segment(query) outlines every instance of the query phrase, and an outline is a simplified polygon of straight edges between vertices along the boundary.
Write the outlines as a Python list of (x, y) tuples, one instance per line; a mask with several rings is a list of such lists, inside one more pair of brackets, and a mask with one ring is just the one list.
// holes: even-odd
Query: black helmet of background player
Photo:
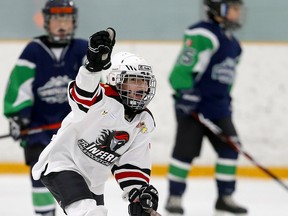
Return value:
[[(222, 24), (224, 29), (231, 30), (235, 30), (241, 27), (240, 20), (240, 13), (242, 9), (243, 1), (241, 0), (204, 0), (204, 4), (205, 10), (209, 19), (211, 19)], [(231, 6), (238, 9), (239, 11), (239, 15), (237, 19), (233, 20), (231, 20), (227, 18), (229, 7), (231, 7)], [(221, 22), (218, 21), (217, 17), (221, 19), (223, 21)]]
[[(49, 40), (53, 43), (60, 44), (65, 44), (69, 43), (72, 38), (73, 38), (75, 30), (77, 26), (77, 13), (78, 11), (76, 6), (75, 5), (74, 1), (70, 0), (48, 0), (45, 5), (42, 11), (44, 18), (44, 27), (47, 32), (49, 36)], [(52, 33), (49, 27), (49, 23), (51, 19), (54, 15), (54, 17), (71, 18), (72, 18), (73, 22), (73, 26), (71, 30), (67, 33), (64, 28), (58, 30), (65, 32), (61, 34), (61, 36), (57, 35), (54, 33)]]

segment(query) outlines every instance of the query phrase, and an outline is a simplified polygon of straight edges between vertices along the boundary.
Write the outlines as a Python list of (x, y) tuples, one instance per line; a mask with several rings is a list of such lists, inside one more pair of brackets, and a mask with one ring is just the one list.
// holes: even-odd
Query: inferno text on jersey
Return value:
[(83, 139), (79, 139), (81, 140), (78, 140), (78, 146), (83, 153), (92, 159), (106, 166), (108, 166), (112, 164), (119, 156), (117, 153), (113, 152), (108, 152), (100, 148), (99, 147), (96, 143), (92, 142), (93, 143), (89, 143)]

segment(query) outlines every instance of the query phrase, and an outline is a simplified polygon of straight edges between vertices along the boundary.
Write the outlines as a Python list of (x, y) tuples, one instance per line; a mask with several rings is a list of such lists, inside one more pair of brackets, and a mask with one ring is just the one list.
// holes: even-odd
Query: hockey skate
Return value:
[(180, 216), (184, 215), (184, 211), (181, 205), (181, 200), (182, 200), (181, 196), (176, 196), (170, 195), (168, 198), (165, 208), (167, 212), (167, 216)]
[(219, 196), (216, 202), (215, 207), (216, 213), (215, 211), (215, 216), (242, 216), (247, 215), (248, 212), (246, 208), (240, 206), (234, 202), (231, 195), (227, 195), (227, 196)]

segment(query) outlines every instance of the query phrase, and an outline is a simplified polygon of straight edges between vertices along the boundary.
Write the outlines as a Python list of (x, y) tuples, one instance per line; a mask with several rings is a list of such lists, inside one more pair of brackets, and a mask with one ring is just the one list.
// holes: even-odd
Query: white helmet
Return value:
[[(146, 61), (146, 60), (141, 57), (139, 57), (134, 54), (126, 52), (121, 52), (112, 56), (112, 63), (111, 70), (107, 76), (107, 83), (113, 86), (115, 86), (122, 100), (123, 104), (133, 109), (138, 110), (143, 110), (147, 106), (154, 96), (156, 91), (156, 80), (154, 75), (152, 71), (152, 67)], [(137, 98), (129, 96), (131, 92), (129, 85), (131, 86), (128, 81), (134, 79), (134, 85), (141, 81), (146, 81), (147, 87), (148, 87), (146, 91), (139, 91), (135, 92)]]

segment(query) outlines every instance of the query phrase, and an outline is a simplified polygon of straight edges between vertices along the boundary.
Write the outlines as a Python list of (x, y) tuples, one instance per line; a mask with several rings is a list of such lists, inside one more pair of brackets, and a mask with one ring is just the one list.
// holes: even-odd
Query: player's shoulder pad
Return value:
[[(202, 46), (207, 46), (209, 49), (212, 44), (214, 50), (216, 50), (219, 48), (220, 44), (218, 37), (212, 27), (211, 29), (210, 26), (211, 24), (208, 23), (207, 25), (203, 24), (204, 25), (196, 25), (189, 28), (185, 31), (185, 35), (190, 38), (193, 38), (194, 42), (196, 39), (198, 44), (200, 44), (201, 42)], [(207, 41), (211, 41), (209, 42), (207, 44)], [(185, 41), (186, 43), (188, 42), (186, 41)]]

